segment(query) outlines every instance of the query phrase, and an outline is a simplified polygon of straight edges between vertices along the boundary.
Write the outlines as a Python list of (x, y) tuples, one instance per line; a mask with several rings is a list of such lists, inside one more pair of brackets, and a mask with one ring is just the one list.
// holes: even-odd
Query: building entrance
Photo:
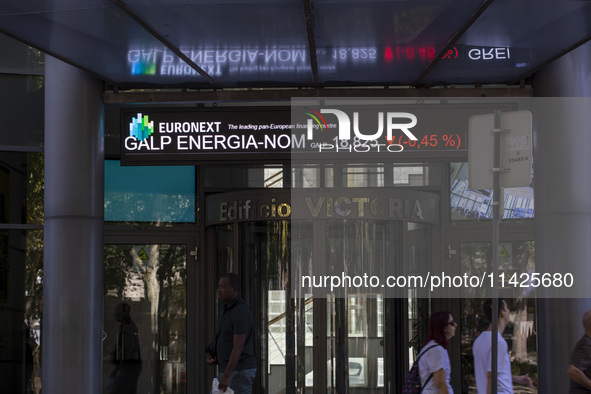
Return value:
[[(305, 265), (318, 274), (320, 267), (332, 269), (351, 256), (356, 259), (351, 270), (340, 274), (352, 276), (365, 274), (381, 278), (392, 267), (431, 265), (432, 224), (360, 217), (348, 220), (338, 218), (293, 218), (297, 204), (292, 196), (274, 191), (265, 196), (257, 192), (256, 197), (246, 192), (211, 196), (205, 203), (211, 222), (207, 229), (208, 260), (213, 262), (216, 278), (227, 272), (236, 272), (242, 277), (242, 293), (255, 317), (255, 345), (258, 369), (254, 393), (375, 393), (396, 392), (421, 343), (417, 339), (424, 336), (422, 322), (428, 310), (428, 299), (419, 297), (414, 291), (408, 291), (396, 298), (385, 295), (381, 289), (349, 288), (344, 293), (319, 295), (305, 283), (297, 268)], [(320, 209), (320, 199), (310, 198), (314, 213)], [(250, 210), (246, 219), (245, 205), (258, 207)], [(218, 302), (211, 296), (211, 304)], [(235, 196), (240, 196), (234, 205)]]

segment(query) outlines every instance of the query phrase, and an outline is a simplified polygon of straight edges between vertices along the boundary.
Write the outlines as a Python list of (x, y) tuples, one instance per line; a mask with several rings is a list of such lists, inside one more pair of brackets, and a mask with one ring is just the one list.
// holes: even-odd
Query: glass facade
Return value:
[(0, 363), (0, 377), (3, 392), (41, 392), (41, 335), (43, 288), (43, 227), (44, 211), (43, 196), (44, 182), (43, 139), (44, 55), (38, 51), (24, 45), (10, 38), (0, 35), (0, 46), (2, 53), (0, 60), (0, 167)]
[[(333, 393), (346, 386), (351, 393), (387, 392), (388, 382), (399, 382), (413, 360), (424, 336), (429, 313), (444, 303), (412, 292), (395, 300), (359, 291), (340, 298), (319, 298), (300, 290), (290, 271), (292, 258), (310, 262), (315, 257), (313, 246), (320, 234), (325, 243), (323, 260), (330, 262), (351, 252), (365, 257), (355, 268), (360, 272), (383, 265), (393, 254), (410, 267), (429, 264), (449, 252), (449, 263), (475, 273), (487, 269), (490, 259), (490, 244), (472, 238), (489, 232), (490, 219), (490, 192), (468, 190), (465, 161), (455, 158), (394, 163), (313, 163), (295, 166), (275, 163), (258, 164), (121, 167), (118, 158), (118, 133), (109, 128), (118, 109), (110, 107), (108, 113), (106, 144), (109, 160), (105, 161), (105, 219), (110, 240), (104, 247), (103, 378), (105, 392), (116, 383), (111, 374), (123, 360), (142, 360), (137, 380), (138, 392), (185, 393), (192, 384), (198, 393), (207, 391), (201, 347), (209, 339), (193, 320), (216, 324), (203, 311), (217, 308), (215, 293), (202, 290), (222, 272), (238, 272), (243, 279), (243, 292), (256, 318), (258, 375), (255, 392), (311, 392), (319, 380)], [(43, 266), (43, 79), (43, 57), (39, 52), (1, 37), (0, 45), (8, 55), (0, 59), (1, 108), (0, 113), (0, 350), (0, 378), (9, 392), (40, 391), (41, 377)], [(442, 202), (441, 225), (375, 220), (324, 221), (320, 233), (312, 221), (268, 220), (206, 226), (203, 220), (204, 199), (212, 194), (260, 189), (269, 194), (274, 190), (287, 189), (402, 188), (439, 194)], [(508, 275), (517, 270), (534, 270), (534, 244), (527, 239), (533, 213), (533, 189), (506, 190), (504, 216), (511, 232), (502, 243), (501, 270)], [(459, 377), (454, 387), (461, 393), (474, 392), (469, 346), (485, 324), (478, 310), (481, 299), (478, 294), (465, 294), (461, 300), (447, 301), (446, 307), (462, 318), (456, 338), (452, 340), (452, 369)], [(537, 379), (536, 303), (515, 293), (507, 298), (514, 325), (505, 334), (517, 369)], [(187, 243), (153, 240), (164, 234), (178, 233), (195, 238), (199, 250), (192, 250)], [(122, 344), (137, 339), (138, 353)], [(126, 322), (119, 320), (123, 310)]]

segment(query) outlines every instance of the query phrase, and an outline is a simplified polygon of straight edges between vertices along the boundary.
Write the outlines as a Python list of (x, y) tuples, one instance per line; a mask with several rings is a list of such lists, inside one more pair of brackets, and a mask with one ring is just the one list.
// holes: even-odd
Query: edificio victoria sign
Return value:
[(382, 188), (344, 189), (317, 190), (305, 189), (275, 190), (271, 193), (263, 193), (259, 191), (249, 191), (222, 193), (206, 197), (206, 226), (239, 222), (295, 219), (304, 220), (372, 219), (377, 220), (389, 220), (433, 224), (439, 224), (440, 200), (437, 194), (407, 190), (387, 190)]

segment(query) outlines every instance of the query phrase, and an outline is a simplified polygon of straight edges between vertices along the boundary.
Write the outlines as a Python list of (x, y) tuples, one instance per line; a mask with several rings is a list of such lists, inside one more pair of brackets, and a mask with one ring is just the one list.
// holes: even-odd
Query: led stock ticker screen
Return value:
[[(479, 104), (473, 105), (426, 104), (419, 101), (415, 104), (391, 102), (375, 104), (359, 100), (332, 100), (324, 104), (311, 105), (309, 100), (293, 99), (291, 107), (197, 108), (190, 109), (140, 108), (121, 110), (121, 143), (122, 161), (123, 165), (174, 164), (198, 164), (205, 161), (250, 160), (287, 160), (312, 156), (319, 159), (343, 158), (347, 154), (366, 159), (396, 158), (395, 156), (416, 158), (424, 152), (465, 155), (467, 150), (468, 120), (471, 115), (491, 112), (490, 107)], [(502, 103), (493, 105), (497, 108), (508, 105)]]
[[(316, 54), (319, 76), (328, 83), (336, 78), (360, 82), (391, 81), (393, 75), (399, 76), (402, 81), (416, 76), (416, 67), (425, 67), (438, 57), (438, 69), (467, 73), (484, 69), (514, 70), (518, 73), (529, 67), (533, 61), (533, 54), (520, 48), (458, 45), (449, 48), (442, 52), (444, 44), (410, 45), (340, 47), (316, 48)], [(197, 47), (181, 47), (182, 52), (215, 79), (230, 84), (245, 80), (266, 81), (270, 82), (285, 79), (298, 83), (309, 83), (312, 70), (309, 51), (305, 48), (284, 46), (279, 48), (263, 48), (253, 47), (209, 49)], [(190, 77), (202, 82), (204, 77), (165, 47), (130, 49), (127, 54), (129, 74), (145, 81), (163, 79), (180, 81)]]

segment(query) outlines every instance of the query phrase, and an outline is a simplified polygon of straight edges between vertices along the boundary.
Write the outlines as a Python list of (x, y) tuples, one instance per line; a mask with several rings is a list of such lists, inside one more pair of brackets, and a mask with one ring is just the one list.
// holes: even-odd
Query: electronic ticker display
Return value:
[(345, 154), (352, 154), (364, 160), (406, 158), (416, 159), (425, 154), (466, 156), (467, 148), (468, 120), (471, 115), (491, 112), (495, 108), (515, 108), (515, 102), (452, 104), (447, 103), (433, 104), (424, 100), (379, 102), (362, 100), (350, 100), (333, 105), (330, 100), (318, 100), (322, 105), (294, 99), (291, 107), (246, 107), (168, 108), (141, 107), (127, 108), (121, 111), (121, 155), (123, 165), (175, 164), (198, 164), (204, 162), (258, 160), (267, 162), (309, 158), (328, 160), (341, 158)]

